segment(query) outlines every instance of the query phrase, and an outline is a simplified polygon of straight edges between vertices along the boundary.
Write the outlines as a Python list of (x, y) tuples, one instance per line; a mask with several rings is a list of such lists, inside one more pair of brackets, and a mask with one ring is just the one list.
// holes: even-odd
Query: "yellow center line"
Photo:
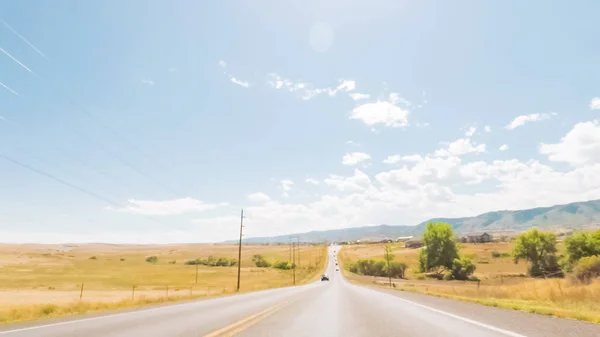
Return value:
[(225, 327), (214, 331), (204, 336), (205, 337), (230, 337), (235, 335), (245, 330), (261, 321), (275, 313), (293, 302), (294, 301), (288, 301), (268, 308), (262, 311), (247, 317), (229, 325)]

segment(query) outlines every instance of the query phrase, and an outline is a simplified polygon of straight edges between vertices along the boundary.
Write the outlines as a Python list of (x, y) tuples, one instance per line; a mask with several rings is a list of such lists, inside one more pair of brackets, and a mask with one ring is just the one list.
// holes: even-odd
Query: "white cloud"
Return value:
[(179, 70), (177, 68), (173, 67), (172, 67), (168, 69), (168, 72), (176, 72)]
[[(555, 144), (542, 144), (540, 152), (549, 156), (550, 160), (567, 162), (576, 166), (569, 169), (557, 169), (536, 160), (488, 160), (466, 161), (460, 157), (451, 155), (442, 157), (414, 154), (402, 157), (399, 166), (370, 175), (357, 169), (349, 176), (331, 174), (323, 181), (330, 191), (307, 202), (285, 202), (273, 199), (243, 209), (254, 216), (245, 233), (248, 237), (285, 234), (314, 230), (378, 224), (391, 224), (404, 225), (415, 224), (434, 217), (457, 217), (472, 216), (493, 210), (518, 209), (547, 206), (581, 200), (600, 199), (600, 184), (599, 125), (595, 122), (578, 123)], [(228, 211), (210, 218), (196, 219), (196, 227), (209, 234), (201, 237), (213, 239), (234, 239), (237, 234), (236, 226), (240, 216)], [(188, 232), (179, 236), (169, 236), (169, 241), (191, 240)], [(291, 189), (293, 182), (284, 179), (280, 184), (282, 190)]]
[(128, 205), (122, 208), (117, 208), (109, 207), (108, 209), (121, 212), (148, 215), (178, 215), (187, 213), (204, 211), (228, 205), (227, 203), (209, 204), (203, 203), (202, 201), (187, 197), (177, 199), (160, 201), (142, 200), (138, 200), (132, 199), (128, 200)]
[(451, 156), (458, 156), (470, 153), (478, 153), (485, 152), (486, 146), (485, 144), (480, 144), (478, 145), (470, 140), (469, 138), (463, 138), (455, 140), (454, 142), (448, 144), (448, 147), (445, 149), (439, 149), (434, 152), (434, 156), (444, 157)]
[(315, 185), (319, 185), (319, 181), (315, 179), (311, 178), (306, 178), (305, 181), (307, 183)]
[(267, 202), (271, 200), (271, 198), (267, 195), (266, 194), (261, 192), (256, 192), (258, 193), (253, 193), (249, 195), (247, 197), (249, 201), (256, 202)]
[(379, 101), (374, 103), (367, 103), (356, 107), (353, 110), (350, 118), (360, 120), (368, 126), (374, 126), (380, 124), (391, 127), (402, 127), (408, 125), (408, 110), (399, 107), (387, 101)]
[(366, 99), (369, 99), (370, 97), (370, 95), (369, 94), (355, 93), (349, 93), (350, 97), (355, 101)]
[(282, 180), (281, 180), (279, 184), (279, 188), (283, 191), (281, 196), (286, 198), (290, 196), (289, 195), (288, 193), (292, 188), (294, 184), (294, 182), (290, 180), (286, 179)]
[(534, 114), (525, 115), (521, 115), (517, 117), (509, 124), (504, 128), (511, 130), (523, 125), (528, 122), (547, 120), (548, 119), (552, 116), (556, 115), (556, 113), (532, 113)]
[(506, 144), (504, 144), (500, 146), (499, 149), (501, 151), (503, 151), (508, 150), (509, 146)]
[[(457, 217), (472, 216), (493, 210), (518, 209), (547, 206), (581, 200), (600, 199), (600, 156), (596, 155), (596, 146), (586, 147), (588, 143), (597, 144), (598, 123), (593, 122), (579, 123), (556, 144), (544, 145), (539, 150), (556, 160), (578, 164), (576, 168), (559, 170), (535, 160), (520, 161), (516, 159), (467, 162), (457, 156), (411, 155), (402, 157), (403, 166), (369, 175), (359, 169), (349, 176), (332, 174), (325, 179), (325, 184), (334, 190), (330, 193), (320, 196), (308, 203), (285, 203), (274, 201), (248, 209), (258, 216), (247, 229), (255, 231), (247, 236), (272, 235), (298, 232), (298, 227), (305, 231), (377, 224), (415, 224), (434, 217)], [(221, 224), (225, 228), (233, 227), (228, 238), (235, 238), (235, 226), (230, 226), (238, 221), (233, 217), (206, 223)], [(467, 187), (477, 185), (477, 193)], [(575, 153), (567, 157), (568, 148)]]
[(231, 82), (232, 82), (241, 86), (247, 88), (249, 87), (249, 83), (245, 81), (240, 80), (232, 76), (233, 77), (230, 77)]
[(336, 91), (345, 91), (347, 92), (352, 91), (356, 89), (356, 85), (355, 81), (351, 80), (343, 80), (340, 85), (336, 88)]
[(354, 175), (350, 177), (345, 177), (337, 175), (331, 175), (325, 179), (325, 184), (343, 192), (350, 192), (363, 191), (369, 187), (371, 183), (370, 178), (363, 172), (357, 169), (354, 170)]
[(148, 79), (143, 79), (142, 78), (141, 83), (146, 85), (148, 86), (152, 86), (156, 83), (152, 80)]
[(218, 63), (221, 68), (225, 68), (227, 67), (227, 63), (225, 61), (221, 60), (220, 59)]
[(467, 137), (469, 137), (473, 136), (476, 131), (476, 127), (470, 127), (465, 133), (466, 138)]
[(484, 128), (485, 131), (487, 132), (491, 132), (491, 127), (488, 125), (487, 124)]
[(295, 93), (304, 100), (309, 100), (321, 94), (326, 94), (330, 96), (334, 96), (339, 92), (349, 92), (355, 90), (357, 84), (352, 80), (340, 80), (338, 85), (335, 87), (315, 87), (312, 83), (301, 81), (293, 81), (283, 77), (276, 73), (269, 73), (267, 76), (267, 82), (273, 89), (284, 90), (293, 93)]
[(539, 153), (547, 155), (550, 161), (565, 162), (573, 166), (578, 167), (593, 164), (600, 163), (600, 127), (597, 121), (577, 123), (565, 136), (561, 138), (559, 143), (551, 144), (541, 144)]
[(390, 155), (392, 156), (388, 156), (384, 161), (383, 159), (383, 163), (388, 164), (395, 164), (401, 161), (402, 160), (402, 156), (398, 155)]
[(361, 152), (353, 152), (346, 154), (343, 156), (342, 163), (344, 165), (352, 166), (362, 162), (370, 159), (371, 158), (369, 154)]
[(591, 110), (600, 110), (600, 97), (596, 97), (592, 99), (589, 106)]

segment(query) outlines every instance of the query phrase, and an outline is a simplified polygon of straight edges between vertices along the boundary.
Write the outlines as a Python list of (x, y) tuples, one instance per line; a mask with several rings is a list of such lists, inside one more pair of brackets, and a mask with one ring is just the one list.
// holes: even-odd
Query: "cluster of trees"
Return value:
[(455, 235), (450, 225), (446, 223), (428, 223), (423, 238), (424, 247), (420, 250), (419, 257), (419, 268), (422, 273), (434, 273), (438, 275), (443, 275), (444, 279), (466, 280), (470, 278), (476, 268), (471, 259), (460, 255), (459, 249), (455, 239)]
[(194, 260), (190, 260), (185, 262), (186, 265), (201, 265), (214, 267), (215, 266), (221, 266), (225, 267), (232, 266), (236, 266), (237, 264), (237, 260), (235, 259), (224, 257), (219, 257), (209, 256), (209, 257), (202, 259), (198, 258)]
[(536, 277), (562, 277), (566, 273), (572, 273), (574, 277), (583, 282), (588, 282), (592, 279), (600, 276), (600, 230), (592, 232), (582, 232), (576, 233), (565, 240), (565, 254), (557, 256), (557, 241), (554, 233), (544, 232), (533, 229), (517, 237), (513, 251), (513, 256), (516, 264), (521, 259), (527, 260), (530, 264), (529, 271), (530, 275)]
[[(404, 278), (407, 267), (406, 263), (399, 262), (388, 260), (359, 259), (356, 263), (351, 263), (348, 267), (348, 271), (358, 274), (372, 276), (381, 276), (397, 278)], [(393, 258), (393, 255), (390, 257)]]

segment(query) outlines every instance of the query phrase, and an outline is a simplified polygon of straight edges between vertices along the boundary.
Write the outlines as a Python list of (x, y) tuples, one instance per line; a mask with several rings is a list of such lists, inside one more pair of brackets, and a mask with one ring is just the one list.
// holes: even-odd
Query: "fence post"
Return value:
[(81, 302), (82, 298), (83, 291), (84, 285), (84, 284), (82, 281), (80, 291), (80, 295), (79, 299)]
[(502, 285), (503, 283), (503, 276), (504, 275), (500, 274), (501, 282)]
[(134, 298), (134, 294), (136, 286), (137, 285), (132, 285), (132, 299), (131, 299), (133, 302)]
[(166, 289), (166, 297), (168, 300), (169, 295), (168, 297), (169, 286), (167, 284)]
[(478, 290), (480, 288), (480, 284), (481, 280), (478, 280), (477, 287)]

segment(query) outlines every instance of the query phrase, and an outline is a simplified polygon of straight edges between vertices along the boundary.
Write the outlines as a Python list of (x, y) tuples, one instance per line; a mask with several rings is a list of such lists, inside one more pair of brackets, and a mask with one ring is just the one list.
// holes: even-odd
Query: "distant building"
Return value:
[(492, 237), (491, 235), (486, 232), (481, 232), (483, 233), (472, 233), (465, 235), (460, 238), (460, 242), (465, 243), (482, 243), (491, 242), (493, 238)]
[(404, 242), (409, 240), (413, 238), (413, 236), (403, 236), (405, 237), (400, 237), (396, 238), (396, 241), (399, 242)]

